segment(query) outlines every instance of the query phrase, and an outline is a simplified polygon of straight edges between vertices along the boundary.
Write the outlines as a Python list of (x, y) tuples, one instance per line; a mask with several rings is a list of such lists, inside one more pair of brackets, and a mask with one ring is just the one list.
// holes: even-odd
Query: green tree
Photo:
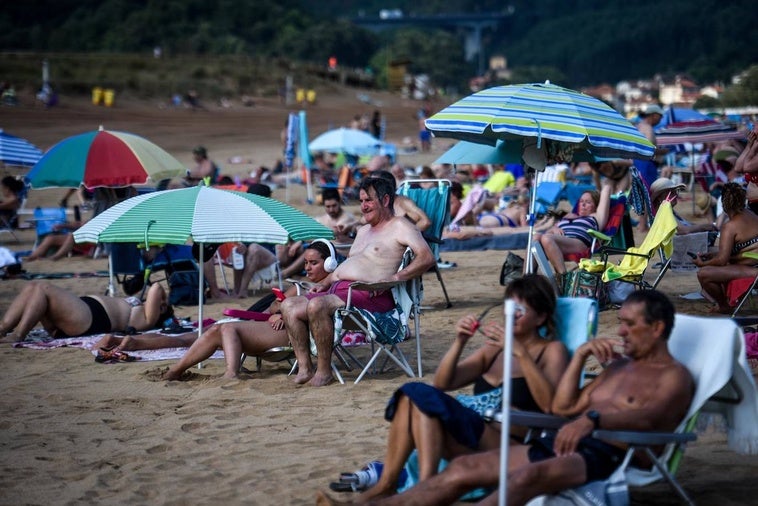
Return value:
[(727, 88), (722, 95), (722, 102), (724, 106), (754, 106), (758, 105), (758, 65), (753, 65), (741, 75), (739, 83)]
[(722, 103), (719, 99), (709, 96), (704, 95), (698, 98), (693, 104), (693, 109), (717, 109), (723, 107)]
[[(459, 39), (455, 35), (439, 30), (425, 31), (409, 29), (395, 31), (386, 43), (385, 49), (391, 60), (406, 60), (410, 61), (409, 71), (414, 74), (428, 74), (433, 85), (463, 87), (469, 78), (474, 75), (473, 66), (464, 61), (463, 49)], [(385, 63), (390, 60), (386, 58), (371, 59), (372, 62), (384, 59)]]

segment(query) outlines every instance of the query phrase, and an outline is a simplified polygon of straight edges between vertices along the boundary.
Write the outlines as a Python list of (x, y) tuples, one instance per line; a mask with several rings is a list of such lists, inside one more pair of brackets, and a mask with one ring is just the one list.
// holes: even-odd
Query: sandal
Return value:
[(115, 347), (108, 348), (101, 348), (97, 353), (95, 360), (98, 363), (107, 363), (130, 362), (138, 360), (138, 357), (128, 355), (128, 354), (122, 351), (115, 349)]

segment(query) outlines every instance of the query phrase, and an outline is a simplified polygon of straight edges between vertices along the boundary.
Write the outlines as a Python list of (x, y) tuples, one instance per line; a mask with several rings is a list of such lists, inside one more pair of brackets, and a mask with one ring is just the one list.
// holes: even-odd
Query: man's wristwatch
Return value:
[(600, 421), (600, 415), (597, 411), (593, 410), (591, 410), (586, 413), (586, 417), (590, 419), (593, 423), (594, 427), (595, 430), (599, 429)]

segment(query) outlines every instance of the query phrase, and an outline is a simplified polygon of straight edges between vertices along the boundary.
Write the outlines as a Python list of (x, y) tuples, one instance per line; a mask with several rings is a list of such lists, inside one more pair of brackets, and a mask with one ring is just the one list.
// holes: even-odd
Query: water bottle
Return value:
[[(354, 491), (363, 491), (373, 486), (378, 482), (383, 470), (383, 461), (371, 461), (362, 469), (353, 473), (345, 473), (340, 477), (340, 482), (349, 484)], [(398, 487), (404, 485), (407, 479), (407, 472), (405, 467), (401, 472), (398, 478)]]
[(371, 487), (377, 483), (383, 469), (383, 462), (379, 461), (372, 461), (366, 465), (363, 469), (355, 472), (352, 482), (353, 489), (357, 491), (365, 490)]

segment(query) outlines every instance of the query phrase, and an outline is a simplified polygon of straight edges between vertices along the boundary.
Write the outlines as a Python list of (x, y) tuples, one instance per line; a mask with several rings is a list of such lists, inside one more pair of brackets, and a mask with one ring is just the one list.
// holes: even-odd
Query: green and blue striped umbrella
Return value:
[[(601, 101), (581, 93), (545, 82), (539, 83), (503, 86), (486, 89), (471, 95), (447, 107), (425, 121), (426, 128), (438, 137), (448, 137), (495, 146), (497, 141), (520, 142), (521, 158), (525, 164), (537, 170), (544, 170), (547, 164), (604, 158), (627, 158), (650, 159), (656, 148), (635, 127), (616, 111)], [(535, 192), (531, 193), (529, 218), (530, 230), (526, 251), (531, 251), (535, 216)], [(529, 253), (524, 272), (531, 272), (532, 257)]]
[(533, 145), (539, 150), (543, 150), (545, 161), (551, 163), (574, 160), (578, 151), (587, 153), (596, 158), (633, 158), (650, 159), (656, 148), (623, 116), (601, 101), (587, 95), (546, 82), (540, 83), (502, 86), (486, 89), (464, 98), (427, 119), (425, 125), (435, 136), (456, 138), (473, 142), (492, 145), (498, 140), (524, 139), (522, 153), (526, 154), (528, 146)]
[(285, 244), (290, 238), (295, 241), (319, 238), (333, 239), (333, 231), (297, 209), (276, 200), (257, 195), (202, 186), (191, 188), (153, 192), (131, 198), (108, 209), (74, 232), (76, 242), (128, 242), (158, 244), (183, 244), (190, 240), (197, 243), (258, 242)]

